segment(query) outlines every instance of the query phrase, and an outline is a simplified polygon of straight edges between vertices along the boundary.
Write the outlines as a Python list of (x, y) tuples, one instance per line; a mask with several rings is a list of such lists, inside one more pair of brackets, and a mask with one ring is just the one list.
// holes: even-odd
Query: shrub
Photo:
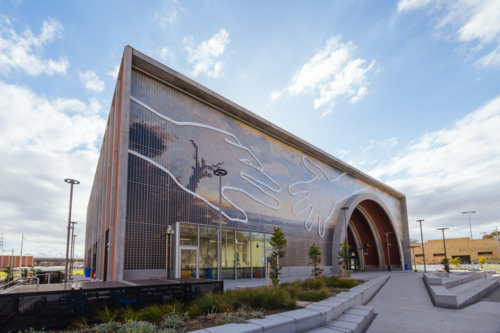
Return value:
[(196, 302), (193, 302), (188, 308), (187, 306), (187, 311), (189, 315), (189, 316), (193, 316), (193, 317), (201, 315), (202, 313), (200, 305)]
[(93, 332), (97, 333), (114, 332), (118, 331), (121, 325), (120, 324), (120, 323), (115, 322), (111, 321), (109, 322), (96, 325), (88, 329), (84, 329), (83, 332)]
[(230, 313), (228, 314), (223, 316), (222, 321), (225, 324), (235, 323), (236, 324), (246, 323), (246, 319), (237, 315)]
[(196, 298), (195, 302), (198, 303), (202, 313), (207, 313), (211, 311), (221, 312), (229, 308), (229, 305), (226, 299), (224, 294), (218, 294), (210, 292)]
[(318, 290), (309, 290), (303, 291), (298, 294), (298, 299), (302, 301), (308, 301), (315, 302), (323, 300), (329, 297), (330, 297), (330, 293), (328, 289), (325, 287)]
[(118, 332), (121, 333), (152, 333), (156, 331), (156, 326), (153, 324), (149, 322), (145, 321), (139, 321), (131, 320), (126, 323), (121, 325)]
[(328, 277), (325, 277), (324, 280), (327, 287), (334, 288), (345, 288), (349, 289), (359, 284), (357, 280), (353, 279), (341, 279), (336, 276), (332, 276)]
[(189, 319), (188, 313), (183, 313), (185, 314), (181, 316), (178, 312), (173, 312), (163, 317), (163, 319), (160, 325), (163, 327), (170, 328), (174, 329), (186, 326), (187, 325), (186, 321)]
[(266, 292), (264, 292), (259, 295), (260, 299), (259, 305), (255, 304), (254, 308), (255, 307), (260, 308), (271, 309), (283, 308), (286, 302), (287, 295), (285, 291), (275, 288), (274, 288)]
[(166, 314), (174, 312), (179, 312), (177, 313), (185, 312), (185, 305), (177, 301), (176, 301), (170, 304), (164, 305), (161, 307), (164, 312), (164, 314)]
[(309, 278), (309, 279), (302, 281), (302, 287), (305, 288), (310, 289), (314, 289), (318, 290), (325, 287), (325, 283), (323, 279), (318, 279), (314, 280)]
[(106, 305), (102, 310), (97, 310), (95, 313), (95, 318), (98, 322), (103, 323), (115, 322), (119, 319), (120, 315), (120, 311), (117, 309), (110, 310)]
[(285, 301), (284, 306), (285, 309), (290, 310), (296, 309), (297, 305), (297, 302), (295, 298), (287, 297)]
[(166, 311), (163, 307), (156, 305), (152, 305), (147, 307), (146, 307), (139, 312), (138, 317), (142, 320), (147, 320), (156, 323), (160, 322)]
[(135, 311), (131, 306), (128, 306), (124, 309), (122, 309), (121, 314), (121, 318), (122, 318), (126, 321), (139, 319), (139, 312)]

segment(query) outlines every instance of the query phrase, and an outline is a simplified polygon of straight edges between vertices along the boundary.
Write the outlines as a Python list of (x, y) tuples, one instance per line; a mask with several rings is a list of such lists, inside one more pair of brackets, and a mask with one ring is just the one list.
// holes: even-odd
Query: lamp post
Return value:
[(412, 251), (413, 249), (413, 257), (414, 269), (416, 273), (417, 271), (416, 263), (415, 254), (415, 248), (420, 248), (420, 246), (410, 246), (409, 249), (410, 247)]
[(444, 249), (445, 258), (447, 259), (447, 254), (446, 249), (445, 238), (444, 231), (450, 228), (439, 228), (435, 230), (441, 230), (443, 235), (443, 239)]
[(72, 234), (71, 248), (70, 253), (71, 253), (70, 258), (70, 271), (69, 275), (71, 279), (72, 278), (74, 270), (74, 262), (75, 264), (74, 255), (74, 250), (75, 242), (77, 235)]
[(390, 257), (389, 240), (389, 235), (393, 233), (391, 232), (385, 232), (383, 233), (386, 237), (387, 247), (388, 263), (388, 271), (392, 271), (392, 269), (390, 261)]
[(22, 258), (23, 244), (24, 238), (25, 240), (24, 233), (22, 233), (22, 240), (21, 244), (20, 259), (19, 268), (19, 272), (21, 275), (22, 276), (21, 272), (22, 270)]
[(64, 181), (67, 183), (71, 185), (70, 192), (69, 213), (67, 231), (67, 242), (65, 266), (65, 281), (67, 281), (68, 277), (68, 263), (70, 236), (70, 232), (71, 226), (70, 228), (71, 220), (72, 202), (73, 190), (73, 186), (81, 183), (77, 180), (71, 179), (65, 179)]
[(227, 171), (219, 168), (214, 171), (214, 175), (219, 177), (219, 209), (220, 213), (218, 243), (218, 280), (222, 280), (222, 270), (221, 265), (222, 253), (222, 176), (226, 176), (227, 175)]
[(421, 238), (422, 248), (423, 257), (424, 267), (424, 273), (426, 273), (426, 265), (425, 256), (424, 245), (422, 229), (422, 225), (421, 223), (426, 220), (420, 219), (422, 220), (417, 220), (416, 222), (420, 223)]
[(69, 224), (71, 224), (71, 235), (70, 254), (70, 261), (69, 259), (70, 272), (68, 278), (72, 275), (73, 267), (74, 244), (75, 238), (74, 234), (75, 224), (77, 224), (77, 222), (73, 222), (73, 221)]
[(468, 214), (469, 219), (470, 231), (471, 236), (471, 240), (473, 240), (471, 225), (470, 214), (473, 214), (477, 212), (475, 211), (464, 211), (466, 212), (462, 212), (462, 214)]

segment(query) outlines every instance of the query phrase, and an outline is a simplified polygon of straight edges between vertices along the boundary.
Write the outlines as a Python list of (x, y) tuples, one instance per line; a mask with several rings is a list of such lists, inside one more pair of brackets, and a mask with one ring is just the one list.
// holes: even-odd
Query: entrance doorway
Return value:
[(350, 270), (359, 270), (359, 262), (357, 254), (355, 251), (350, 251), (349, 269)]
[(198, 247), (192, 246), (179, 246), (179, 266), (180, 272), (179, 276), (182, 278), (199, 278), (199, 270), (198, 251)]

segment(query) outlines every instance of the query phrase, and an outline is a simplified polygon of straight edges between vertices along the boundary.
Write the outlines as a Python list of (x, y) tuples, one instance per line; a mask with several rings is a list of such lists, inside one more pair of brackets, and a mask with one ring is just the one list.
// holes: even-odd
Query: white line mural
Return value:
[[(312, 204), (307, 205), (306, 207), (299, 212), (295, 213), (295, 207), (302, 202), (306, 200), (311, 196), (311, 192), (306, 190), (302, 191), (292, 192), (292, 188), (300, 184), (308, 184), (313, 182), (318, 179), (318, 174), (316, 173), (310, 168), (305, 164), (306, 160), (317, 168), (322, 172), (330, 184), (338, 180), (346, 174), (346, 173), (341, 174), (340, 176), (334, 179), (330, 179), (326, 174), (323, 169), (306, 156), (303, 156), (303, 166), (314, 176), (311, 180), (305, 181), (300, 181), (290, 185), (288, 188), (289, 193), (293, 196), (301, 194), (307, 194), (305, 197), (295, 203), (292, 208), (292, 212), (295, 216), (299, 216), (307, 210), (310, 209), (309, 213), (304, 223), (304, 226), (307, 231), (310, 231), (315, 222), (318, 221), (318, 234), (320, 237), (324, 237), (326, 225), (326, 223), (333, 215), (335, 211), (337, 204), (350, 197), (358, 193), (366, 190), (371, 187), (371, 186), (358, 190), (343, 198), (335, 202), (331, 211), (328, 216), (325, 220), (321, 221), (321, 217), (319, 213), (315, 215), (311, 223), (308, 225), (310, 218), (313, 213), (314, 209), (314, 205)], [(321, 225), (323, 225), (323, 229), (321, 231)]]
[[(234, 134), (205, 124), (190, 122), (182, 122), (176, 121), (158, 112), (142, 102), (131, 96), (131, 100), (161, 118), (177, 126), (187, 126), (203, 128), (224, 134), (232, 138), (233, 140), (225, 138), (225, 142), (234, 146), (247, 152), (257, 161), (258, 165), (254, 165), (249, 159), (240, 158), (239, 161), (256, 170), (276, 186), (276, 189), (272, 187), (244, 172), (240, 172), (240, 177), (247, 182), (261, 191), (262, 193), (276, 201), (276, 205), (271, 205), (255, 197), (243, 189), (232, 186), (222, 186), (222, 195), (233, 207), (244, 215), (244, 219), (230, 217), (223, 210), (222, 214), (231, 221), (246, 223), (248, 222), (248, 217), (244, 210), (236, 205), (225, 195), (225, 191), (237, 191), (246, 195), (255, 201), (269, 208), (276, 210), (280, 209), (281, 205), (279, 199), (269, 192), (280, 193), (281, 189), (280, 185), (275, 181), (264, 171), (264, 167), (250, 149), (242, 145)], [(129, 149), (129, 153), (134, 155), (154, 165), (171, 176), (170, 177), (180, 188), (203, 201), (218, 212), (220, 208), (214, 205), (202, 196), (190, 190), (180, 183), (172, 173), (166, 168), (149, 158), (135, 151)]]

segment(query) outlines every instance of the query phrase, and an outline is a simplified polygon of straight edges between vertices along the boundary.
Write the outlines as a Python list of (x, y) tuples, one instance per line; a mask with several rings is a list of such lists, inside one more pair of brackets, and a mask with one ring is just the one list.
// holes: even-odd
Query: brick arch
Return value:
[[(364, 193), (349, 198), (342, 206), (350, 207), (345, 216), (349, 224), (355, 227), (358, 234), (365, 232), (368, 233), (365, 225), (369, 225), (369, 233), (372, 235), (375, 246), (371, 247), (376, 249), (378, 261), (378, 267), (381, 269), (386, 269), (388, 260), (386, 242), (384, 232), (393, 232), (390, 236), (392, 247), (390, 250), (391, 265), (401, 265), (401, 269), (404, 269), (404, 257), (402, 252), (401, 241), (398, 234), (396, 232), (396, 228), (390, 211), (382, 200), (374, 194), (368, 193)], [(345, 237), (345, 229), (344, 214), (340, 212), (334, 231), (332, 249), (333, 254), (332, 258), (336, 258), (339, 246)], [(333, 262), (332, 264), (333, 272), (336, 273), (340, 271), (340, 267)], [(364, 217), (364, 224), (358, 213)], [(353, 219), (357, 221), (358, 226), (357, 228)], [(372, 254), (371, 262), (375, 262)]]

